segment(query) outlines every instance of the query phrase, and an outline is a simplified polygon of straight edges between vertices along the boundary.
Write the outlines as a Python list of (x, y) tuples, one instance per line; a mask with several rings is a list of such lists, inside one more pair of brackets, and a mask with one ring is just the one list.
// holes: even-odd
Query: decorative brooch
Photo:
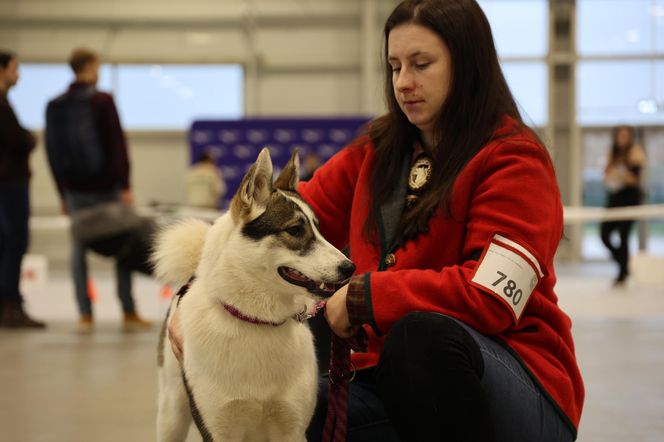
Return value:
[(415, 159), (410, 169), (408, 183), (408, 188), (407, 207), (410, 207), (415, 204), (431, 180), (432, 172), (432, 166), (433, 162), (431, 157), (425, 152), (421, 152)]

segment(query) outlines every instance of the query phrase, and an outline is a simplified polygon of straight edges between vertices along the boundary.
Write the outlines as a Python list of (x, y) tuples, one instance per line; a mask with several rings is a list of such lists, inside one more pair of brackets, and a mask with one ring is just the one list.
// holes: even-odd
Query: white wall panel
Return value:
[(355, 73), (316, 74), (316, 75), (289, 73), (265, 76), (260, 82), (260, 115), (322, 116), (327, 115), (359, 115), (360, 103), (360, 86), (359, 75)]
[(244, 62), (247, 51), (245, 43), (241, 34), (235, 31), (183, 30), (162, 30), (132, 29), (117, 33), (110, 41), (105, 57), (110, 61), (137, 62), (202, 62), (231, 63)]
[(26, 26), (19, 28), (9, 28), (5, 31), (13, 36), (13, 44), (3, 40), (2, 45), (18, 53), (21, 59), (42, 62), (62, 62), (66, 61), (74, 47), (85, 45), (100, 51), (110, 36), (106, 30), (92, 27), (86, 28), (63, 29), (58, 27), (42, 26)]
[(38, 139), (37, 145), (35, 150), (30, 157), (30, 165), (32, 173), (32, 177), (30, 185), (31, 206), (33, 215), (47, 214), (51, 215), (59, 213), (60, 207), (58, 194), (48, 166), (46, 153), (44, 147), (43, 134), (36, 134)]
[[(184, 202), (184, 174), (190, 161), (187, 137), (186, 133), (128, 133), (128, 142), (131, 167), (131, 184), (138, 205), (145, 205), (154, 200), (164, 203), (180, 204)], [(60, 207), (59, 199), (48, 165), (43, 142), (43, 134), (36, 134), (38, 138), (38, 144), (35, 151), (31, 156), (30, 163), (32, 171), (31, 189), (31, 204), (33, 215), (51, 215), (59, 213)]]
[(269, 66), (286, 66), (290, 64), (294, 64), (314, 66), (318, 64), (325, 66), (332, 64), (347, 65), (351, 64), (359, 66), (361, 45), (358, 44), (359, 38), (359, 30), (356, 26), (344, 27), (313, 29), (308, 28), (292, 29), (285, 29), (275, 28), (258, 30), (255, 36), (256, 48), (262, 62)]
[(319, 18), (333, 19), (340, 16), (358, 14), (359, 2), (355, 0), (245, 0), (194, 0), (171, 2), (159, 0), (4, 0), (0, 3), (0, 14), (13, 16), (23, 20), (45, 20), (75, 22), (81, 20), (92, 20), (96, 22), (113, 21), (156, 23), (164, 21), (187, 22), (210, 22), (216, 20), (228, 25), (249, 15), (253, 16), (259, 21), (271, 22), (277, 19)]

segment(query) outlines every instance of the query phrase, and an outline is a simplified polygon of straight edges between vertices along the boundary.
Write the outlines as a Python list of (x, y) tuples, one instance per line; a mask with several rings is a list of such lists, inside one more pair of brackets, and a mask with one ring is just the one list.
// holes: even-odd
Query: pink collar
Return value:
[[(283, 325), (288, 319), (279, 322), (275, 322), (259, 319), (245, 314), (235, 307), (229, 304), (222, 302), (222, 305), (226, 311), (235, 317), (243, 321), (259, 325), (270, 325), (276, 327)], [(309, 312), (305, 309), (301, 312), (294, 315), (291, 318), (299, 322), (303, 322), (308, 319), (316, 315), (321, 309), (325, 307), (326, 301), (323, 300), (318, 302)]]
[(240, 320), (254, 324), (263, 325), (270, 325), (275, 327), (283, 325), (286, 321), (286, 320), (279, 322), (274, 322), (260, 319), (247, 315), (243, 313), (235, 307), (226, 303), (222, 303), (223, 307), (231, 314)]

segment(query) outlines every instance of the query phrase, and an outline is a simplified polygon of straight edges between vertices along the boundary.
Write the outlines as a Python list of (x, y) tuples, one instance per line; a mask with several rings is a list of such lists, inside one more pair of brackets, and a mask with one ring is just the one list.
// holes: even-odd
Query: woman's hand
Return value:
[(179, 309), (176, 308), (168, 324), (168, 335), (173, 353), (179, 362), (182, 363), (183, 361), (183, 338), (181, 334), (180, 326)]
[(360, 326), (354, 326), (350, 324), (346, 303), (348, 285), (344, 285), (331, 297), (327, 300), (324, 315), (332, 331), (338, 336), (344, 338), (349, 338), (356, 334), (360, 328)]

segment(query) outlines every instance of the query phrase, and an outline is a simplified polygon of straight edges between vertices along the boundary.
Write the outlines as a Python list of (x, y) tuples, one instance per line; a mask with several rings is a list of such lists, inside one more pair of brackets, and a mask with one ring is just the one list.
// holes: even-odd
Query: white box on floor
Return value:
[(48, 281), (48, 259), (46, 255), (36, 254), (26, 254), (23, 258), (21, 269), (20, 286), (22, 291), (28, 292), (45, 288)]

